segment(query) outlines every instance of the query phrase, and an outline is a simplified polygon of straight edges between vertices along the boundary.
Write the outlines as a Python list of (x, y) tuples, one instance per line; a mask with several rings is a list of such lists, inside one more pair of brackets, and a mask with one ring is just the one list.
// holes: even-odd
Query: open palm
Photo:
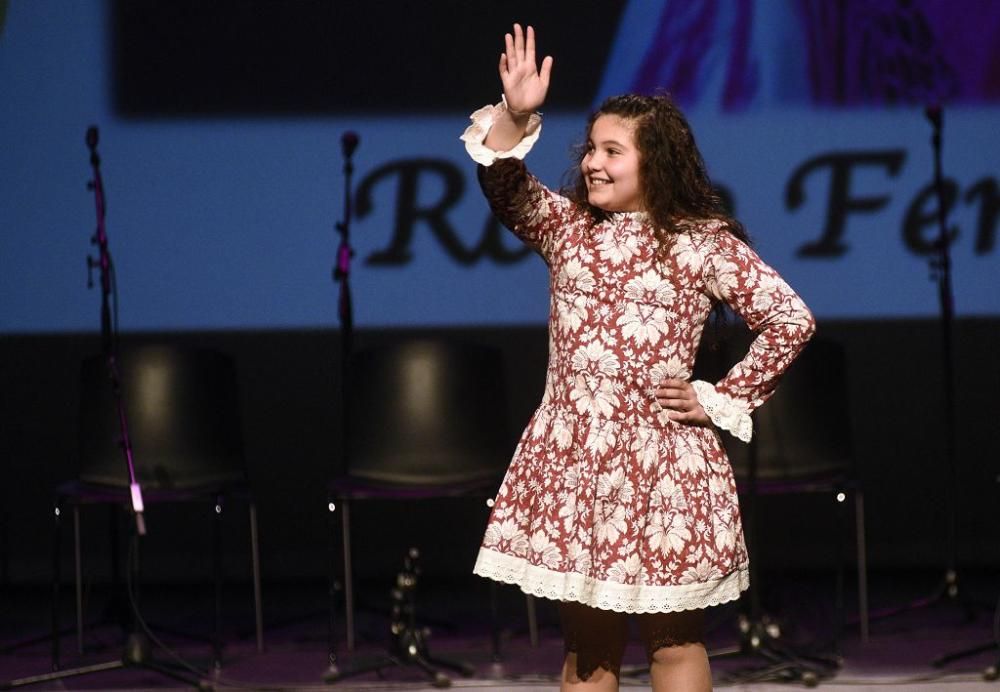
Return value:
[(544, 102), (549, 85), (553, 60), (551, 56), (544, 57), (540, 72), (536, 64), (534, 27), (528, 26), (525, 34), (519, 24), (514, 24), (514, 34), (505, 34), (505, 52), (500, 56), (499, 71), (508, 107), (511, 111), (522, 113), (532, 112), (539, 108)]

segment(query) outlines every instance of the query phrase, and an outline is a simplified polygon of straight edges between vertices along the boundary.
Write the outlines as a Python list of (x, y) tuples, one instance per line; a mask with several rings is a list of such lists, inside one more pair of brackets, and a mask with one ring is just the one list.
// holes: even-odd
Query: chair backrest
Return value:
[[(130, 347), (117, 361), (137, 476), (142, 485), (160, 488), (191, 488), (246, 481), (246, 476), (235, 369), (231, 357), (214, 351), (161, 345)], [(79, 480), (117, 486), (128, 485), (127, 467), (123, 453), (117, 407), (105, 357), (93, 356), (83, 361), (81, 370)]]
[(352, 359), (346, 400), (348, 408), (348, 475), (399, 484), (447, 484), (495, 477), (502, 473), (511, 457), (502, 357), (496, 348), (441, 339), (414, 338), (359, 352)]
[[(822, 339), (813, 339), (786, 372), (772, 397), (754, 413), (754, 441), (757, 457), (757, 478), (761, 480), (801, 479), (839, 472), (853, 473), (853, 453), (844, 350), (838, 343)], [(749, 470), (749, 446), (728, 436), (723, 436), (737, 478), (746, 478)]]

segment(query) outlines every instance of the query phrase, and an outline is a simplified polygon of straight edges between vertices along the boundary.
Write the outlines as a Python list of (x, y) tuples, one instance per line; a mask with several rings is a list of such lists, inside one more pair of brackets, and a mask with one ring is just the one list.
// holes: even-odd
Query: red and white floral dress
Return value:
[(746, 357), (718, 383), (692, 382), (700, 402), (713, 422), (746, 442), (752, 434), (749, 413), (769, 397), (780, 376), (814, 332), (814, 319), (800, 297), (744, 243), (712, 221), (694, 222), (691, 231), (676, 235), (666, 256), (657, 257), (653, 228), (644, 212), (612, 213), (601, 222), (530, 175), (521, 160), (539, 134), (540, 121), (533, 115), (526, 138), (512, 151), (498, 154), (481, 145), (502, 105), (478, 110), (462, 139), (479, 167), (481, 185), (496, 217), (544, 258), (550, 273), (549, 362), (543, 399), (524, 431), (496, 499), (474, 570), (476, 574), (514, 585), (535, 596), (583, 603), (601, 609), (632, 613), (665, 612), (702, 608), (736, 599), (749, 584), (748, 563), (732, 470), (716, 430), (671, 421), (655, 401), (654, 388), (666, 377), (689, 379), (706, 319), (717, 300), (730, 305), (757, 334)]

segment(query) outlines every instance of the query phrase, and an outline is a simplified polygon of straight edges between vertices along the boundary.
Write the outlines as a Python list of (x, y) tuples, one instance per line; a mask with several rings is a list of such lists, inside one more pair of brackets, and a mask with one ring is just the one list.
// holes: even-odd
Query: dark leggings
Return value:
[[(573, 602), (561, 602), (559, 606), (566, 652), (576, 654), (576, 675), (581, 680), (586, 680), (599, 668), (603, 668), (618, 677), (628, 634), (628, 616), (623, 613), (598, 609)], [(653, 655), (659, 648), (695, 643), (704, 643), (704, 612), (699, 610), (636, 615), (641, 638), (645, 647), (648, 661), (652, 662)]]

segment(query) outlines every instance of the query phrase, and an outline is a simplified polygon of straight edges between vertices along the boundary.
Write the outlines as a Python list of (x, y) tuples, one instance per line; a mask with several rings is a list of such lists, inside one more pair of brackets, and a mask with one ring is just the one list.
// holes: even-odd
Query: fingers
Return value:
[(660, 387), (669, 387), (690, 389), (694, 389), (687, 380), (675, 378), (666, 378), (661, 383)]
[(703, 426), (711, 426), (711, 422), (697, 397), (695, 390), (688, 381), (674, 378), (667, 378), (656, 389), (654, 393), (654, 406), (665, 412), (669, 420), (681, 423)]
[(524, 37), (521, 26), (515, 23), (513, 29), (513, 35), (509, 33), (505, 34), (505, 53), (507, 62), (508, 72), (512, 72), (518, 68), (525, 60), (525, 46)]
[(654, 392), (655, 397), (659, 399), (675, 399), (695, 402), (698, 400), (696, 394), (693, 389), (689, 389), (666, 387), (658, 387)]
[(536, 40), (534, 28), (527, 25), (526, 30), (519, 24), (514, 24), (512, 32), (504, 35), (504, 51), (500, 57), (498, 65), (499, 74), (504, 87), (504, 96), (510, 109), (526, 112), (536, 110), (544, 101), (550, 83), (553, 60), (549, 55), (544, 59), (540, 71), (536, 63)]
[(681, 411), (667, 410), (667, 418), (677, 422), (701, 422), (696, 411)]
[[(508, 71), (512, 71), (523, 63), (533, 67), (536, 63), (536, 42), (534, 28), (529, 25), (524, 31), (520, 24), (514, 23), (513, 28), (513, 34), (509, 33), (505, 34), (505, 52), (508, 64)], [(547, 83), (551, 72), (552, 58), (546, 56), (542, 66), (542, 77)]]
[(553, 58), (550, 56), (546, 56), (543, 60), (541, 68), (540, 76), (543, 86), (547, 90), (549, 86), (552, 66), (553, 64)]
[(513, 70), (516, 64), (516, 57), (514, 45), (514, 37), (508, 33), (505, 36), (505, 56), (509, 70)]
[(666, 409), (684, 412), (694, 410), (700, 405), (693, 388), (687, 381), (675, 379), (666, 379), (654, 392), (655, 401)]

